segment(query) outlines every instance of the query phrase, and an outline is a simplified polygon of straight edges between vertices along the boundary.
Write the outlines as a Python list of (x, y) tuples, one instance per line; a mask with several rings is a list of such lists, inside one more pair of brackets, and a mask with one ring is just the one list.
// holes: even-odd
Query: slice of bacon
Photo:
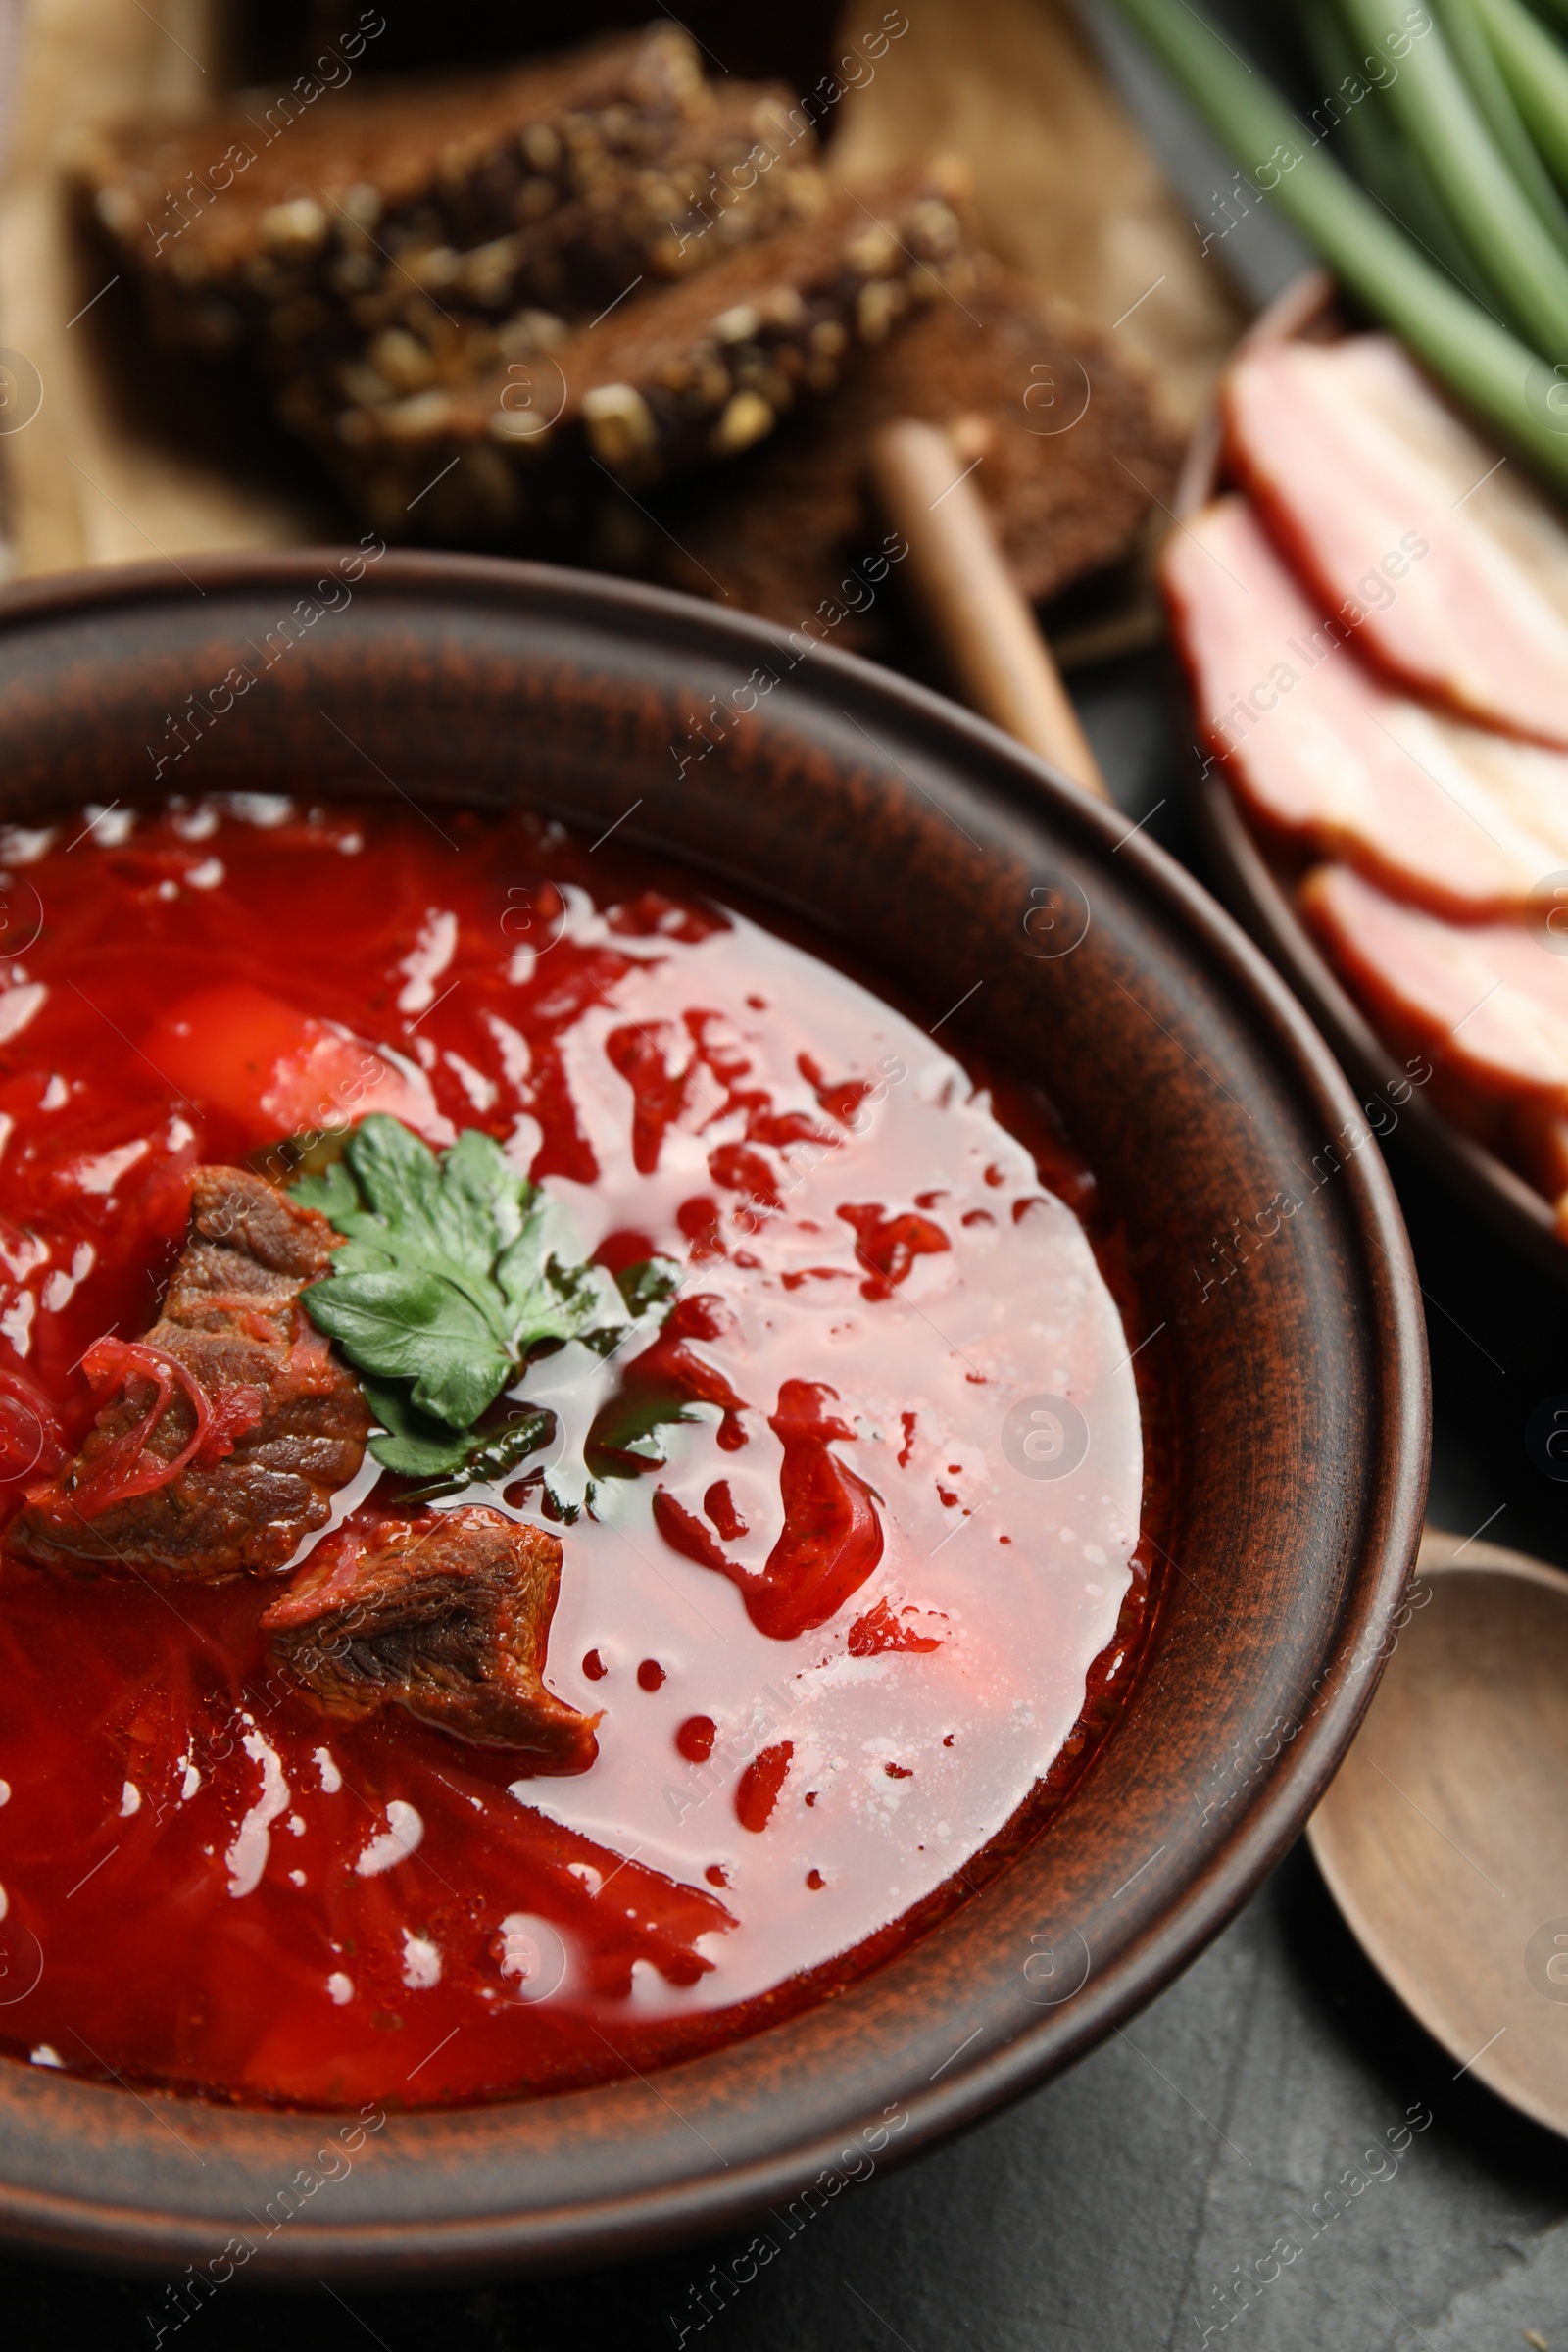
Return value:
[(1418, 1044), (1433, 1061), (1486, 1098), (1527, 1100), (1544, 1111), (1568, 1108), (1568, 956), (1551, 952), (1533, 929), (1507, 922), (1459, 927), (1395, 901), (1344, 867), (1326, 866), (1308, 875), (1299, 892), (1302, 911), (1358, 999), (1390, 1042)]
[(1165, 543), (1164, 582), (1202, 734), (1252, 816), (1269, 832), (1300, 841), (1437, 911), (1468, 918), (1523, 907), (1542, 879), (1568, 868), (1568, 756), (1469, 725), (1394, 691), (1361, 658), (1348, 626), (1339, 626), (1308, 599), (1272, 546), (1247, 502), (1233, 495), (1211, 505)]
[(1515, 465), (1462, 422), (1396, 341), (1367, 334), (1325, 345), (1287, 343), (1258, 348), (1233, 365), (1222, 395), (1229, 464), (1258, 503), (1266, 522), (1328, 608), (1355, 625), (1366, 650), (1405, 683), (1499, 729), (1568, 747), (1568, 531)]

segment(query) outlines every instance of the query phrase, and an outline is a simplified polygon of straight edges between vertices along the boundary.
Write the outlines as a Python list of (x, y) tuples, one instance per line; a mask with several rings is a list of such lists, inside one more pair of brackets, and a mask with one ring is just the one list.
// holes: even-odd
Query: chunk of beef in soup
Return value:
[(191, 1222), (158, 1320), (139, 1342), (101, 1339), (86, 1352), (82, 1368), (105, 1402), (77, 1456), (34, 1489), (8, 1534), (12, 1548), (37, 1564), (111, 1570), (118, 1567), (203, 1583), (284, 1569), (304, 1538), (327, 1524), (333, 1494), (355, 1477), (363, 1460), (370, 1417), (359, 1382), (336, 1358), (299, 1300), (301, 1290), (327, 1273), (338, 1236), (320, 1215), (295, 1205), (259, 1177), (241, 1169), (211, 1165), (193, 1171)]
[(324, 1542), (289, 1590), (263, 1617), (273, 1658), (327, 1714), (353, 1720), (393, 1705), (466, 1741), (523, 1751), (545, 1772), (581, 1772), (596, 1760), (595, 1722), (546, 1690), (541, 1678), (559, 1586), (563, 1547), (557, 1537), (487, 1508), (466, 1507), (409, 1520), (388, 1521), (370, 1531), (344, 1529)]

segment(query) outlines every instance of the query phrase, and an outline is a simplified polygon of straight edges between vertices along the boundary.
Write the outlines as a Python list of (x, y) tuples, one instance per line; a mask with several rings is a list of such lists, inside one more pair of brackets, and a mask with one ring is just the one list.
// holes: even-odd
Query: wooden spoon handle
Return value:
[(1050, 762), (1083, 790), (1107, 802), (1111, 797), (1032, 612), (1004, 565), (985, 508), (945, 432), (925, 422), (900, 417), (878, 427), (871, 438), (868, 463), (872, 489), (889, 519), (909, 545), (906, 575), (934, 641), (942, 649), (958, 688), (971, 707)]

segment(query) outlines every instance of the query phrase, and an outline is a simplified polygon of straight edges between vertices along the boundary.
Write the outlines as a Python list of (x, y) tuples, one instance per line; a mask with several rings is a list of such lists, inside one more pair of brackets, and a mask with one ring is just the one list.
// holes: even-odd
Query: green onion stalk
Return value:
[(1568, 56), (1522, 0), (1474, 0), (1474, 5), (1519, 114), (1560, 189), (1568, 189)]
[(1363, 186), (1405, 232), (1476, 300), (1484, 305), (1489, 301), (1483, 281), (1444, 204), (1424, 161), (1402, 140), (1394, 136), (1370, 100), (1370, 90), (1359, 71), (1359, 57), (1336, 7), (1308, 5), (1302, 12), (1301, 29), (1321, 89), (1344, 93), (1359, 82), (1365, 96), (1348, 107), (1337, 126), (1348, 163)]
[(1438, 24), (1414, 40), (1404, 25), (1398, 0), (1343, 0), (1348, 23), (1369, 53), (1398, 62), (1380, 98), (1437, 183), (1456, 227), (1513, 322), (1538, 351), (1568, 350), (1568, 259), (1515, 179)]
[[(1500, 44), (1482, 0), (1440, 0), (1439, 20), (1457, 68), (1503, 161), (1560, 253), (1568, 254), (1568, 210), (1534, 136), (1502, 59)], [(1568, 61), (1532, 17), (1529, 24), (1566, 75)], [(1509, 0), (1500, 0), (1499, 22), (1508, 22)]]
[(1552, 18), (1568, 31), (1568, 0), (1536, 0), (1536, 14)]
[[(1118, 0), (1118, 5), (1262, 194), (1268, 194), (1356, 299), (1391, 327), (1454, 396), (1560, 491), (1568, 492), (1568, 284), (1558, 310), (1556, 271), (1544, 256), (1558, 249), (1513, 181), (1446, 50), (1435, 70), (1412, 76), (1419, 97), (1402, 101), (1408, 125), (1423, 99), (1427, 106), (1419, 150), (1472, 250), (1484, 252), (1486, 281), (1512, 289), (1508, 307), (1531, 339), (1511, 330), (1430, 261), (1326, 153), (1264, 76), (1250, 67), (1184, 0)], [(1384, 95), (1396, 94), (1417, 46), (1425, 50), (1438, 35), (1431, 30), (1418, 42), (1406, 31), (1390, 51), (1400, 71)], [(1461, 173), (1451, 171), (1433, 123), (1468, 144)], [(1374, 0), (1348, 0), (1355, 28), (1384, 15)], [(1531, 227), (1514, 243), (1524, 219)]]

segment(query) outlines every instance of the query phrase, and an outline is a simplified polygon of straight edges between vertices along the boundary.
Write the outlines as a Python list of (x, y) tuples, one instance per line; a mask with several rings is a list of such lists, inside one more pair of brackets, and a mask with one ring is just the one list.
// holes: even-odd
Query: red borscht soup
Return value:
[(985, 1086), (948, 1046), (826, 962), (638, 858), (523, 815), (294, 804), (243, 794), (138, 813), (111, 808), (0, 837), (10, 927), (0, 981), (0, 2041), (24, 2063), (256, 2103), (408, 2106), (560, 2088), (650, 2068), (759, 2028), (841, 1987), (920, 1934), (1040, 1827), (1124, 1694), (1149, 1614), (1145, 1437), (1111, 1223), (1044, 1098)]

